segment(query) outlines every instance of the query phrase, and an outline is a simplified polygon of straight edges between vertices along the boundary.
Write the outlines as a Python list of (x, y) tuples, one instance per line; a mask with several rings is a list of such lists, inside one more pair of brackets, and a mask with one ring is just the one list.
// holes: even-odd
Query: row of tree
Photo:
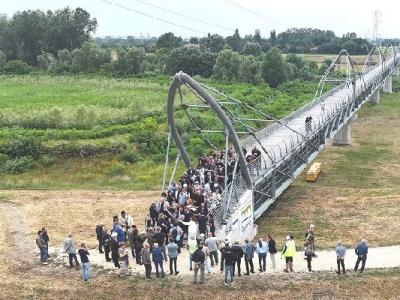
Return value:
[(144, 39), (136, 39), (132, 37), (125, 39), (116, 39), (110, 38), (91, 40), (90, 34), (96, 31), (97, 21), (88, 12), (80, 8), (73, 10), (66, 8), (60, 10), (43, 12), (39, 10), (18, 12), (9, 19), (4, 16), (0, 17), (0, 73), (15, 74), (25, 74), (36, 68), (57, 74), (96, 73), (124, 76), (147, 74), (173, 74), (181, 70), (190, 74), (230, 81), (256, 83), (264, 81), (273, 86), (292, 79), (311, 80), (319, 71), (317, 65), (295, 55), (282, 55), (282, 52), (303, 53), (312, 51), (328, 53), (338, 53), (341, 48), (346, 48), (352, 54), (366, 53), (371, 46), (366, 40), (358, 38), (353, 32), (338, 38), (332, 31), (306, 28), (293, 28), (278, 34), (272, 30), (268, 38), (262, 36), (260, 30), (256, 30), (254, 34), (242, 37), (237, 29), (232, 35), (226, 37), (216, 34), (212, 34), (199, 38), (194, 37), (186, 41), (170, 32), (162, 35), (158, 38)]
[(91, 18), (89, 13), (86, 10), (79, 8), (72, 10), (68, 7), (60, 10), (44, 12), (40, 10), (30, 10), (15, 13), (10, 19), (4, 15), (0, 15), (0, 49), (6, 56), (10, 60), (18, 59), (35, 66), (37, 65), (37, 57), (44, 53), (50, 53), (57, 56), (58, 51), (64, 49), (72, 50), (81, 47), (84, 42), (91, 40), (91, 33), (94, 33), (97, 27), (97, 19)]
[(229, 48), (236, 52), (246, 55), (252, 55), (256, 56), (266, 52), (273, 47), (279, 48), (283, 53), (295, 53), (299, 54), (310, 53), (337, 53), (342, 49), (347, 49), (352, 55), (367, 54), (369, 49), (371, 49), (371, 44), (365, 39), (360, 38), (354, 33), (348, 33), (338, 38), (333, 31), (308, 28), (292, 28), (278, 34), (273, 29), (268, 38), (262, 36), (260, 30), (257, 29), (253, 35), (246, 35), (242, 37), (236, 28), (234, 34), (225, 38), (218, 34), (209, 34), (205, 37), (199, 38), (195, 37), (185, 40), (170, 33), (163, 34), (158, 38), (153, 37), (148, 39), (129, 37), (125, 39), (108, 37), (102, 38), (96, 38), (96, 43), (104, 47), (112, 47), (118, 45), (130, 47), (143, 47), (148, 52), (156, 52), (157, 49), (171, 49), (178, 48), (186, 44), (198, 45), (203, 50), (218, 53), (225, 48)]
[[(105, 49), (94, 43), (86, 42), (81, 47), (71, 51), (67, 49), (59, 50), (56, 56), (50, 53), (39, 54), (37, 58), (37, 69), (55, 74), (64, 74), (93, 73), (118, 76), (147, 75), (165, 74), (172, 75), (179, 71), (183, 71), (193, 76), (212, 77), (219, 80), (253, 83), (267, 82), (270, 86), (274, 87), (286, 81), (295, 79), (306, 80), (312, 80), (319, 72), (316, 62), (310, 62), (295, 54), (291, 54), (284, 56), (278, 48), (273, 47), (266, 54), (258, 55), (244, 55), (227, 48), (217, 53), (206, 51), (194, 45), (188, 45), (173, 49), (167, 52), (161, 50), (154, 53), (146, 53), (143, 48), (135, 47), (128, 48), (120, 47), (116, 49)], [(0, 50), (0, 73), (13, 74), (27, 74), (34, 68), (19, 60), (6, 61), (6, 56)]]

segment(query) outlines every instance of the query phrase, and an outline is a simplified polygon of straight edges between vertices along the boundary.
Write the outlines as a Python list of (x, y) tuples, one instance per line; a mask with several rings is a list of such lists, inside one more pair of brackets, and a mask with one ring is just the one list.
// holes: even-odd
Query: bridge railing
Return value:
[[(284, 142), (283, 149), (280, 147), (273, 149), (268, 149), (271, 162), (267, 162), (263, 157), (260, 168), (260, 162), (254, 161), (248, 165), (254, 184), (259, 179), (265, 176), (271, 176), (271, 166), (278, 167), (282, 163), (280, 176), (282, 181), (290, 178), (285, 174), (286, 168), (289, 172), (290, 165), (284, 162), (293, 151), (300, 153), (308, 142), (313, 150), (308, 152), (309, 155), (319, 150), (320, 143), (326, 142), (321, 140), (321, 133), (327, 131), (337, 131), (343, 122), (350, 116), (353, 103), (355, 104), (357, 97), (363, 97), (368, 95), (361, 95), (366, 92), (374, 92), (382, 83), (385, 78), (390, 75), (393, 70), (400, 62), (400, 56), (388, 61), (388, 63), (378, 73), (376, 69), (382, 66), (377, 65), (365, 73), (356, 76), (356, 92), (353, 99), (353, 94), (349, 92), (344, 95), (335, 108), (327, 112), (325, 116), (316, 123), (312, 124), (312, 128), (310, 134), (306, 136), (302, 136), (297, 134), (294, 138), (290, 135), (290, 141)], [(248, 148), (258, 144), (257, 140), (261, 141), (271, 135), (274, 131), (287, 124), (309, 110), (314, 106), (339, 91), (345, 88), (347, 83), (344, 82), (292, 113), (280, 120), (281, 123), (276, 122), (262, 129), (256, 133), (256, 138), (251, 136), (241, 141), (241, 146)], [(222, 194), (214, 214), (216, 228), (220, 228), (230, 215), (246, 188), (243, 178), (239, 173)], [(305, 159), (309, 159), (308, 155)]]
[[(235, 206), (239, 203), (240, 197), (247, 189), (247, 186), (244, 178), (239, 169), (237, 173), (234, 177), (232, 182), (227, 185), (223, 192), (220, 196), (210, 207), (210, 211), (214, 219), (214, 223), (216, 230), (220, 229), (223, 224), (233, 211)], [(268, 168), (268, 165), (264, 158), (261, 155), (260, 157), (247, 164), (247, 168), (248, 168), (253, 181), (256, 181), (257, 178), (263, 175)]]

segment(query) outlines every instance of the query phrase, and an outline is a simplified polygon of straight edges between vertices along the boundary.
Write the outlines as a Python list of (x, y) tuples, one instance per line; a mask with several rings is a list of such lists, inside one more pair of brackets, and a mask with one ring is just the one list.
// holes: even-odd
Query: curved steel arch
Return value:
[(187, 74), (179, 71), (174, 77), (169, 89), (168, 96), (167, 112), (168, 116), (168, 125), (173, 138), (180, 152), (185, 165), (188, 167), (192, 166), (189, 156), (183, 143), (180, 135), (176, 127), (174, 115), (174, 106), (176, 91), (183, 83), (188, 86), (193, 90), (205, 101), (207, 102), (217, 115), (229, 133), (229, 138), (233, 145), (238, 156), (240, 168), (246, 182), (247, 188), (252, 189), (252, 181), (251, 176), (247, 167), (245, 158), (240, 145), (240, 141), (236, 132), (231, 122), (218, 102), (210, 95), (194, 80)]
[(353, 97), (355, 96), (356, 88), (356, 71), (352, 59), (347, 50), (343, 49), (340, 52), (332, 62), (327, 69), (321, 79), (318, 85), (317, 90), (315, 94), (314, 99), (320, 97), (324, 94), (324, 87), (326, 82), (329, 81), (328, 77), (330, 73), (339, 62), (340, 64), (340, 60), (342, 56), (346, 56), (347, 60), (347, 66), (348, 68), (346, 81), (350, 81), (351, 78), (353, 89)]
[[(385, 58), (381, 49), (382, 48), (378, 46), (374, 46), (370, 51), (367, 56), (364, 62), (362, 73), (364, 74), (367, 72), (376, 65), (380, 63), (382, 64), (382, 70), (384, 70), (385, 66)], [(371, 65), (371, 62), (373, 62), (373, 57), (374, 55), (376, 50), (378, 50), (379, 58), (380, 56), (380, 61), (375, 63)]]

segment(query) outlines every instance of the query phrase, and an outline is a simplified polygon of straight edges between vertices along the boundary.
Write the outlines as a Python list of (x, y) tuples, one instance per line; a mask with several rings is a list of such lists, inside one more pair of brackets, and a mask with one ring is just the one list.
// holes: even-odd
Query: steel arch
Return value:
[(169, 129), (185, 164), (188, 168), (192, 166), (189, 155), (186, 150), (176, 126), (174, 115), (174, 106), (176, 91), (180, 86), (184, 84), (191, 88), (200, 97), (209, 104), (212, 110), (214, 111), (229, 133), (229, 138), (233, 145), (238, 156), (240, 168), (246, 182), (247, 188), (252, 189), (252, 181), (251, 176), (247, 167), (246, 161), (240, 145), (240, 141), (234, 127), (219, 103), (203, 89), (203, 87), (194, 80), (187, 74), (183, 72), (178, 72), (174, 77), (169, 89), (168, 96), (167, 112)]

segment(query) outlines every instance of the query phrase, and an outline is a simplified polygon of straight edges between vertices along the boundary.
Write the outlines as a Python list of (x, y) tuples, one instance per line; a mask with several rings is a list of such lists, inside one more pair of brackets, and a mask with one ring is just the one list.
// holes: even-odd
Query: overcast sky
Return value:
[[(270, 31), (274, 28), (278, 33), (289, 27), (309, 27), (332, 30), (338, 35), (348, 32), (355, 32), (362, 37), (372, 37), (374, 21), (373, 16), (375, 10), (379, 10), (382, 14), (379, 30), (382, 37), (400, 37), (400, 0), (385, 0), (375, 1), (369, 0), (359, 1), (339, 0), (333, 1), (311, 0), (273, 0), (156, 0), (14, 0), (10, 1), (1, 0), (0, 13), (4, 13), (10, 16), (17, 11), (31, 9), (56, 9), (68, 6), (72, 8), (81, 7), (89, 11), (92, 16), (97, 18), (99, 25), (95, 36), (139, 36), (140, 34), (154, 36), (170, 31), (183, 37), (202, 36), (209, 32), (229, 35), (237, 27), (241, 34), (253, 33), (258, 28), (263, 36), (268, 36)], [(203, 21), (191, 20), (151, 6), (148, 3)], [(253, 14), (245, 9), (258, 13), (260, 16)], [(139, 13), (151, 15), (152, 19)], [(233, 4), (241, 5), (243, 9)]]

